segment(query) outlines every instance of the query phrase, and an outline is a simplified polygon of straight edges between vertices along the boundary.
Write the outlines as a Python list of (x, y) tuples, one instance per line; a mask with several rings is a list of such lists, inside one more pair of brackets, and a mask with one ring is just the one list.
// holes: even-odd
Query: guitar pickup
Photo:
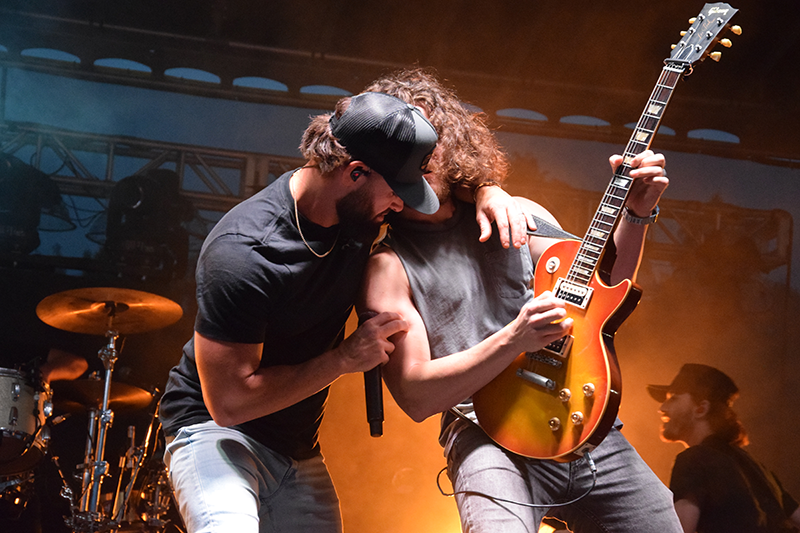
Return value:
[(574, 338), (572, 335), (567, 335), (549, 344), (537, 353), (548, 353), (559, 357), (566, 358), (571, 350)]
[(554, 287), (553, 291), (556, 297), (568, 303), (583, 309), (587, 307), (594, 289), (587, 286), (574, 283), (563, 278), (559, 278)]

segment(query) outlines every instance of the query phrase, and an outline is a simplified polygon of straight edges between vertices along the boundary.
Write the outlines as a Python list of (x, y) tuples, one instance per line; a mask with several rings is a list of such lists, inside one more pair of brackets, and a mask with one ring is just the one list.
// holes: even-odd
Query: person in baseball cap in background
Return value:
[[(435, 212), (440, 205), (423, 176), (438, 139), (435, 130), (418, 109), (386, 94), (365, 93), (339, 100), (334, 113), (313, 116), (299, 146), (307, 164), (284, 175), (225, 214), (205, 240), (198, 261), (196, 273), (198, 307), (193, 338), (186, 343), (180, 363), (171, 370), (159, 410), (168, 444), (164, 456), (180, 514), (188, 531), (339, 533), (342, 529), (338, 498), (321, 454), (318, 437), (330, 384), (344, 374), (365, 372), (386, 361), (393, 347), (388, 338), (408, 326), (397, 313), (382, 313), (367, 321), (343, 340), (344, 325), (352, 309), (369, 253), (386, 215), (407, 205), (423, 212)], [(497, 187), (488, 199), (478, 196), (478, 210), (491, 213), (513, 213), (514, 201)], [(524, 228), (525, 219), (497, 222)]]
[(687, 448), (676, 457), (671, 476), (670, 485), (677, 514), (686, 533), (785, 533), (797, 531), (800, 526), (800, 509), (797, 502), (783, 489), (777, 477), (742, 448), (748, 444), (747, 432), (732, 407), (739, 394), (739, 389), (731, 378), (719, 369), (702, 364), (689, 363), (684, 365), (669, 385), (648, 385), (647, 390), (652, 397), (661, 404), (659, 411), (662, 420), (661, 439), (667, 442), (682, 442)]

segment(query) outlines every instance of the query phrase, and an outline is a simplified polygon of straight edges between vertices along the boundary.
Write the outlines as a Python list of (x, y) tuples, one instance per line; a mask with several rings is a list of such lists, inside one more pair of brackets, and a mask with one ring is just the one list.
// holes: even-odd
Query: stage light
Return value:
[(68, 231), (75, 228), (62, 201), (58, 186), (48, 175), (29, 165), (12, 155), (0, 152), (0, 252), (28, 254), (40, 245), (39, 231)]
[(142, 174), (132, 175), (119, 181), (112, 190), (105, 219), (99, 217), (86, 237), (96, 242), (100, 241), (97, 234), (105, 221), (105, 237), (101, 254), (126, 270), (150, 277), (180, 277), (185, 274), (188, 261), (188, 233), (181, 224), (192, 219), (194, 210), (190, 202), (179, 195), (179, 176), (174, 171), (166, 169), (154, 169)]

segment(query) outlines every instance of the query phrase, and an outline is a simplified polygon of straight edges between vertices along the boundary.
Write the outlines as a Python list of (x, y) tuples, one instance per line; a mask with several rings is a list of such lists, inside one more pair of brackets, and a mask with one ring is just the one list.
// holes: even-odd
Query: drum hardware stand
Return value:
[[(125, 491), (123, 503), (117, 506), (122, 483), (117, 488), (113, 515), (109, 517), (100, 504), (103, 477), (108, 476), (109, 465), (104, 458), (107, 434), (113, 422), (114, 414), (110, 408), (112, 376), (118, 353), (116, 341), (120, 334), (142, 333), (164, 327), (178, 321), (183, 313), (180, 305), (168, 299), (137, 290), (105, 287), (67, 290), (47, 297), (37, 305), (37, 316), (48, 325), (71, 332), (106, 336), (107, 344), (97, 353), (105, 366), (105, 376), (102, 403), (93, 394), (95, 388), (84, 383), (66, 389), (77, 393), (82, 398), (80, 404), (89, 408), (89, 423), (84, 461), (77, 469), (82, 471), (80, 501), (76, 508), (74, 495), (66, 483), (61, 495), (70, 500), (72, 515), (64, 521), (77, 533), (104, 532), (119, 529), (119, 522), (133, 487), (133, 483), (146, 455), (147, 446), (140, 450), (134, 448), (133, 441), (125, 459), (132, 470), (132, 479)], [(125, 398), (129, 406), (138, 404), (141, 400), (152, 401), (152, 395), (140, 395), (135, 388), (126, 387), (133, 396)]]
[[(124, 524), (126, 518), (144, 522), (145, 532), (162, 532), (171, 520), (161, 518), (168, 512), (172, 497), (172, 490), (168, 480), (166, 468), (159, 460), (158, 470), (150, 469), (145, 471), (144, 483), (140, 488), (134, 502), (140, 504), (144, 503), (144, 507), (134, 509), (134, 515), (128, 514), (131, 498), (137, 477), (148, 459), (152, 457), (152, 453), (157, 445), (158, 433), (160, 426), (159, 416), (160, 404), (160, 398), (154, 410), (147, 432), (142, 444), (138, 447), (134, 447), (135, 427), (130, 425), (128, 435), (131, 440), (131, 446), (120, 460), (120, 474), (112, 515), (112, 526), (119, 527)], [(131, 469), (131, 475), (121, 499), (120, 494), (125, 467)], [(151, 393), (155, 396), (161, 393), (156, 389)]]
[(60, 492), (60, 496), (68, 500), (71, 514), (75, 516), (76, 510), (74, 494), (62, 471), (58, 456), (52, 456), (51, 459), (55, 466), (62, 483), (62, 487)]
[(108, 463), (103, 459), (107, 434), (113, 422), (113, 411), (109, 409), (110, 391), (114, 366), (118, 358), (116, 343), (119, 334), (111, 327), (116, 309), (115, 303), (106, 303), (108, 313), (108, 329), (106, 333), (107, 344), (97, 353), (104, 365), (105, 371), (104, 390), (101, 410), (91, 409), (89, 413), (89, 423), (84, 463), (78, 467), (83, 470), (80, 506), (69, 524), (77, 532), (92, 532), (109, 530), (107, 518), (99, 507), (103, 477), (108, 475)]
[[(141, 469), (148, 457), (150, 442), (158, 419), (160, 406), (160, 399), (153, 413), (143, 444), (139, 447), (135, 447), (135, 426), (129, 426), (128, 431), (128, 436), (130, 439), (130, 447), (126, 452), (124, 457), (120, 458), (120, 471), (117, 488), (114, 498), (114, 506), (112, 512), (112, 521), (116, 526), (122, 523), (136, 479)], [(131, 475), (121, 500), (120, 498), (120, 492), (122, 484), (124, 471), (126, 468), (131, 469)], [(154, 396), (160, 392), (156, 388), (153, 392)]]

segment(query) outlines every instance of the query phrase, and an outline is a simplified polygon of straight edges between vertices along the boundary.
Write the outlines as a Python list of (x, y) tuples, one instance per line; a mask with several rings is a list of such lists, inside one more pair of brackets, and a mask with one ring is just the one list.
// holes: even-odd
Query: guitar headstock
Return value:
[(678, 44), (673, 46), (673, 50), (669, 58), (664, 61), (668, 64), (674, 64), (683, 68), (687, 74), (691, 72), (692, 66), (708, 57), (718, 62), (722, 52), (714, 52), (710, 50), (718, 43), (726, 47), (730, 47), (732, 43), (727, 39), (723, 39), (722, 35), (729, 29), (736, 35), (741, 34), (741, 28), (737, 26), (730, 26), (730, 20), (738, 10), (725, 3), (721, 3), (706, 4), (698, 16), (690, 19), (691, 27), (687, 30), (681, 33), (682, 38)]

